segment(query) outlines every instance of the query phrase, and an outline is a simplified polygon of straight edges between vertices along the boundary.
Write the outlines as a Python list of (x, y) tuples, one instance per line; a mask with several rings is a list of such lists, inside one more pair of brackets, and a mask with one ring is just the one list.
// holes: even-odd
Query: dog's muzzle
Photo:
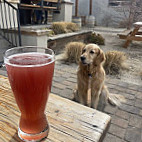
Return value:
[(80, 57), (81, 61), (83, 61), (87, 58), (86, 57), (82, 56)]
[(85, 59), (86, 61), (86, 57), (82, 56), (81, 55), (80, 59), (83, 64), (86, 64)]

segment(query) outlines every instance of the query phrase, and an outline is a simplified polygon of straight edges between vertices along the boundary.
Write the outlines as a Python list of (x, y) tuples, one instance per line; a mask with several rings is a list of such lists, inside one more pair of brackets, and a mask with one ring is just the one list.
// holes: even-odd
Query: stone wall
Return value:
[[(118, 27), (120, 22), (125, 20), (129, 13), (129, 7), (127, 6), (123, 7), (125, 6), (120, 7), (122, 6), (115, 7), (113, 6), (109, 6), (109, 0), (93, 0), (93, 6), (92, 10), (93, 10), (92, 12), (95, 17), (96, 21), (95, 19), (97, 25), (102, 26), (107, 26)], [(85, 16), (89, 15), (89, 1), (91, 0), (79, 0), (79, 13), (78, 11), (79, 16)], [(73, 16), (75, 13), (75, 5), (73, 5)], [(70, 0), (74, 3), (75, 3), (75, 0)]]
[(92, 30), (87, 30), (89, 31), (83, 31), (71, 33), (61, 34), (53, 37), (49, 37), (47, 43), (48, 41), (48, 48), (50, 48), (55, 51), (56, 54), (63, 53), (63, 51), (67, 43), (72, 42), (76, 42), (74, 41), (79, 42), (84, 42), (85, 40), (88, 36), (89, 35), (92, 33)]

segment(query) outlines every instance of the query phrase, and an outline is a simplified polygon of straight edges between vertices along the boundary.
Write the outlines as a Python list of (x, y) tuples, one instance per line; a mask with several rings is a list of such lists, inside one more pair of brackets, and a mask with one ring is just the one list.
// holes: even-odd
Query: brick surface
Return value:
[(140, 116), (135, 115), (131, 115), (130, 117), (129, 124), (131, 126), (139, 128), (142, 128), (142, 117)]
[(55, 69), (54, 74), (55, 76), (59, 76), (63, 74), (65, 72), (63, 72), (59, 70)]
[(66, 78), (68, 78), (72, 76), (73, 75), (67, 72), (65, 72), (62, 76)]
[(110, 105), (107, 105), (104, 110), (104, 112), (108, 113), (109, 114), (115, 114), (115, 113), (117, 109), (117, 108)]
[(128, 89), (135, 90), (139, 90), (140, 85), (139, 87), (139, 85), (131, 84), (129, 83), (127, 87)]
[(139, 115), (142, 116), (142, 111), (141, 109)]
[(137, 100), (138, 99), (142, 99), (142, 92), (137, 92), (136, 95)]
[(117, 85), (123, 87), (123, 88), (127, 88), (129, 84), (125, 82), (121, 82), (123, 81), (119, 82), (118, 81)]
[(61, 83), (67, 86), (67, 88), (75, 88), (76, 85), (77, 84), (66, 80)]
[(142, 89), (141, 84), (138, 89), (139, 92), (142, 92)]
[(116, 113), (116, 116), (118, 116), (124, 119), (128, 120), (130, 116), (130, 113), (123, 111), (118, 109)]
[(127, 94), (129, 93), (120, 92), (120, 94), (124, 96), (124, 97), (128, 99), (133, 100), (135, 99), (135, 96), (133, 95)]
[(64, 97), (65, 98), (69, 98), (67, 99), (73, 100), (74, 99), (73, 90), (67, 89), (65, 89), (60, 92), (60, 96)]
[(135, 100), (126, 99), (125, 97), (126, 102), (122, 102), (122, 103), (127, 105), (134, 106), (135, 102)]
[(76, 78), (69, 78), (66, 80), (72, 82), (77, 83), (77, 82)]
[(112, 124), (111, 125), (108, 131), (108, 132), (120, 138), (124, 138), (126, 130), (116, 125)]
[(67, 79), (61, 76), (59, 76), (52, 79), (55, 81), (61, 83)]
[(59, 96), (61, 89), (58, 89), (54, 87), (52, 87), (51, 92), (51, 93), (56, 94), (58, 94)]
[(137, 92), (137, 90), (127, 89), (125, 87), (125, 92), (131, 95), (135, 95)]
[(142, 100), (140, 99), (136, 99), (135, 104), (135, 106), (141, 109), (142, 109)]
[(141, 129), (132, 127), (129, 127), (127, 130), (125, 137), (125, 140), (129, 142), (141, 142), (142, 141), (141, 136)]
[(113, 135), (109, 134), (107, 134), (106, 137), (105, 137), (103, 142), (121, 142), (123, 141), (119, 138)]
[(133, 106), (131, 106), (123, 104), (124, 105), (120, 106), (120, 109), (124, 111), (129, 112), (133, 114), (139, 114), (140, 113), (140, 109)]
[(60, 83), (56, 82), (55, 81), (52, 85), (53, 87), (61, 89), (65, 89), (66, 87), (66, 86)]
[(118, 126), (123, 128), (127, 128), (128, 126), (128, 121), (124, 119), (120, 118), (116, 116), (113, 116), (112, 118), (112, 122), (111, 120), (112, 124), (114, 124)]

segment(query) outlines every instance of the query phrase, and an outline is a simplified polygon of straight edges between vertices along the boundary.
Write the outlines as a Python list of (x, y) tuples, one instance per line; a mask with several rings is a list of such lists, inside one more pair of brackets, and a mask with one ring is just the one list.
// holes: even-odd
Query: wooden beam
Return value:
[(126, 43), (125, 41), (124, 48), (127, 48), (132, 41), (133, 40), (129, 37), (131, 37), (135, 36), (139, 29), (137, 26), (128, 37), (127, 35)]
[(42, 0), (46, 2), (58, 3), (58, 0)]
[(56, 10), (58, 8), (56, 7), (50, 7), (44, 6), (42, 7), (38, 5), (34, 5), (24, 4), (20, 4), (19, 7), (21, 9), (51, 9)]
[(89, 11), (89, 15), (92, 15), (92, 0), (90, 0), (90, 4)]
[(135, 36), (133, 36), (127, 37), (127, 40), (131, 40), (132, 42), (132, 40), (137, 41), (142, 41), (142, 36), (138, 35), (140, 36), (137, 35)]
[(79, 0), (76, 0), (75, 5), (75, 17), (78, 17), (78, 4)]

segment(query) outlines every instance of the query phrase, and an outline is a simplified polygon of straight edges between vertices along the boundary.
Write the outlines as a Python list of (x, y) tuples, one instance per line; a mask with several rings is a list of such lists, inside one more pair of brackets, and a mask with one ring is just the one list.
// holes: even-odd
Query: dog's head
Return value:
[(90, 64), (98, 65), (104, 62), (105, 58), (105, 56), (103, 52), (99, 47), (98, 45), (94, 44), (90, 44), (86, 45), (83, 49), (82, 54), (80, 58), (82, 64), (85, 65), (92, 65)]

